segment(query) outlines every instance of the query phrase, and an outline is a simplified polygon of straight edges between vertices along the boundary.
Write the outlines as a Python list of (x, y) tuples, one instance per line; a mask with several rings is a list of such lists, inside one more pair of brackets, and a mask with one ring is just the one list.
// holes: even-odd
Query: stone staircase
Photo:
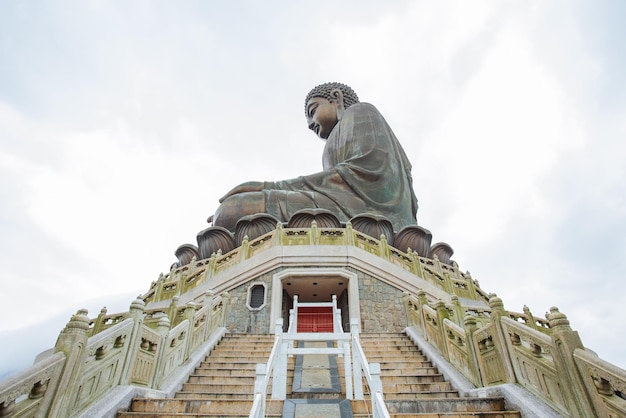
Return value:
[[(248, 417), (253, 401), (256, 364), (267, 362), (274, 340), (274, 335), (242, 334), (227, 334), (199, 367), (194, 372), (173, 399), (133, 399), (129, 412), (118, 412), (117, 418), (145, 417), (156, 418), (191, 417)], [(368, 361), (380, 363), (383, 388), (386, 403), (392, 417), (491, 418), (522, 418), (519, 412), (505, 410), (504, 400), (500, 398), (460, 398), (458, 394), (426, 357), (419, 350), (406, 335), (398, 333), (361, 334), (361, 341)], [(288, 363), (287, 402), (267, 400), (266, 417), (281, 417), (285, 411), (294, 411), (290, 415), (304, 407), (296, 402), (306, 402), (323, 417), (338, 416), (333, 413), (323, 413), (324, 404), (315, 402), (345, 399), (345, 377), (343, 373), (343, 358), (336, 358), (335, 369), (341, 391), (334, 393), (312, 389), (294, 390), (294, 370), (300, 368), (299, 377), (305, 385), (306, 375), (292, 357)], [(348, 401), (354, 417), (371, 416), (371, 402), (367, 399)], [(309, 379), (314, 385), (316, 378), (314, 373)]]
[[(360, 338), (366, 357), (370, 363), (379, 362), (381, 367), (381, 378), (385, 400), (391, 416), (396, 418), (407, 417), (488, 418), (522, 418), (518, 411), (505, 411), (504, 398), (460, 398), (458, 394), (433, 365), (419, 350), (406, 335), (399, 333), (384, 333), (382, 334), (361, 334)], [(352, 401), (352, 409), (355, 417), (368, 416), (371, 401), (366, 401)]]
[[(257, 363), (266, 363), (274, 342), (274, 335), (244, 334), (226, 334), (221, 341), (205, 360), (194, 372), (173, 399), (133, 399), (129, 412), (118, 412), (117, 418), (145, 417), (156, 418), (191, 417), (226, 417), (230, 418), (241, 417), (248, 417), (253, 403), (254, 385)], [(283, 402), (268, 400), (266, 406), (267, 416), (282, 416)], [(293, 374), (288, 377), (288, 392), (292, 385)]]

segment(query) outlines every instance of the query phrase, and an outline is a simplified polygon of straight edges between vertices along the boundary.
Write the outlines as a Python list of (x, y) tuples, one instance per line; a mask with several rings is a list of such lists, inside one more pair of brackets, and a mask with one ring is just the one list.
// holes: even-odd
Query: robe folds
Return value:
[(287, 180), (266, 183), (265, 198), (266, 212), (285, 222), (298, 210), (310, 208), (322, 208), (332, 211), (343, 223), (358, 214), (372, 213), (381, 215), (389, 219), (396, 231), (407, 225), (416, 225), (417, 200), (412, 187), (411, 165), (403, 149), (388, 124), (380, 113), (373, 105), (366, 103), (357, 103), (346, 109), (341, 119), (335, 126), (327, 139), (323, 154), (323, 172)]

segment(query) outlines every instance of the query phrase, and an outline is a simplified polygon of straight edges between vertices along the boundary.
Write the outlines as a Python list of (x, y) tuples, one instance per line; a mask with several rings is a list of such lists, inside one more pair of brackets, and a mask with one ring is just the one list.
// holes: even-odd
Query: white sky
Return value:
[(456, 250), (453, 258), (489, 292), (498, 293), (508, 310), (520, 312), (525, 303), (538, 318), (555, 305), (566, 314), (586, 345), (607, 360), (626, 368), (623, 277), (626, 264), (626, 31), (620, 20), (626, 13), (624, 2), (544, 1), (397, 1), (387, 6), (378, 1), (258, 2), (250, 1), (221, 2), (111, 1), (9, 1), (0, 3), (0, 259), (1, 273), (0, 340), (7, 342), (0, 349), (0, 377), (29, 365), (37, 353), (54, 345), (58, 333), (77, 309), (87, 307), (93, 318), (105, 304), (111, 313), (122, 311), (175, 261), (174, 250), (182, 243), (192, 243), (225, 192), (245, 180), (279, 180), (320, 171), (323, 143), (308, 131), (303, 114), (304, 96), (314, 85), (329, 81), (346, 82), (384, 114), (412, 161), (415, 190), (419, 200), (418, 223), (433, 232), (433, 242), (446, 241)]

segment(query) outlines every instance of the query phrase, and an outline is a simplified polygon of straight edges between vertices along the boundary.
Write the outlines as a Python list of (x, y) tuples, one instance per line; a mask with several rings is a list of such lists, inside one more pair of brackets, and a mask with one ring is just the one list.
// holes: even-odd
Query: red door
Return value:
[(297, 332), (333, 332), (333, 320), (332, 307), (298, 307), (298, 313)]

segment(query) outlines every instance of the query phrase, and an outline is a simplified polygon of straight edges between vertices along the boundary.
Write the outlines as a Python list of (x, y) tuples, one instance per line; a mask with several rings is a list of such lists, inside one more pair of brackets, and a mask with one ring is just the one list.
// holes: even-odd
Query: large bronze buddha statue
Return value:
[(244, 216), (259, 213), (266, 213), (286, 223), (294, 213), (302, 209), (321, 208), (331, 211), (343, 222), (363, 213), (371, 213), (381, 215), (389, 219), (396, 231), (408, 225), (416, 224), (417, 200), (412, 189), (411, 165), (390, 127), (376, 108), (369, 103), (360, 103), (356, 94), (350, 87), (340, 83), (325, 83), (314, 88), (307, 96), (305, 102), (305, 111), (308, 127), (326, 142), (322, 158), (324, 171), (292, 179), (272, 182), (251, 181), (238, 185), (220, 199), (221, 204), (212, 219), (214, 225), (233, 231), (238, 220)]

